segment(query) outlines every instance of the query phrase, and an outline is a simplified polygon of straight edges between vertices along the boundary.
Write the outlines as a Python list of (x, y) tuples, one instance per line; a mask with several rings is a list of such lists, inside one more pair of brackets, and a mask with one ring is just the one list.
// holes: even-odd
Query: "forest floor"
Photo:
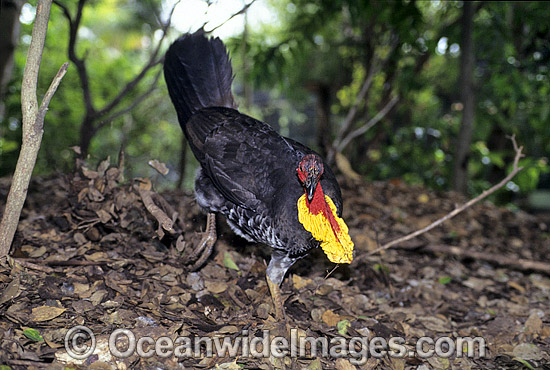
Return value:
[[(156, 197), (147, 178), (123, 182), (119, 170), (103, 162), (97, 170), (82, 168), (79, 175), (33, 180), (9, 259), (0, 264), (0, 363), (10, 368), (99, 369), (130, 368), (175, 369), (359, 369), (550, 369), (550, 272), (524, 269), (524, 260), (550, 263), (550, 218), (499, 208), (489, 203), (478, 204), (438, 228), (396, 248), (368, 256), (378, 245), (421, 228), (452, 210), (467, 199), (452, 193), (437, 193), (397, 182), (364, 184), (344, 185), (344, 215), (356, 248), (356, 259), (351, 265), (334, 267), (318, 249), (292, 267), (281, 287), (285, 304), (287, 324), (276, 321), (265, 279), (265, 268), (270, 249), (254, 245), (234, 235), (224, 222), (218, 222), (218, 239), (214, 252), (202, 269), (192, 273), (188, 266), (190, 250), (197, 244), (206, 220), (189, 192), (168, 192)], [(262, 349), (280, 334), (292, 345), (307, 337), (317, 339), (318, 354), (313, 354), (310, 340), (301, 354), (299, 349), (281, 358)], [(177, 212), (172, 230), (162, 230), (143, 202), (147, 196), (171, 217), (170, 207)], [(92, 342), (70, 328), (80, 325), (94, 332), (95, 351), (85, 359), (72, 358)], [(239, 345), (236, 355), (217, 351), (224, 338)], [(0, 180), (0, 200), (6, 199), (9, 180)], [(499, 257), (515, 261), (511, 266), (499, 264)], [(447, 253), (454, 246), (467, 255)], [(142, 351), (124, 354), (129, 345)], [(280, 338), (276, 350), (284, 350), (284, 340)], [(212, 344), (213, 356), (204, 356)], [(120, 336), (111, 336), (119, 328)]]

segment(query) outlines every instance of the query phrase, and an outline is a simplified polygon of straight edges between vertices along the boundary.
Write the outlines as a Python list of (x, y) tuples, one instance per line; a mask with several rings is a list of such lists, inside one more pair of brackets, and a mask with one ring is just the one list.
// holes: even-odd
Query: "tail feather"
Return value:
[(236, 107), (231, 90), (231, 86), (233, 77), (231, 64), (226, 48), (219, 38), (208, 39), (201, 30), (195, 33), (182, 36), (171, 45), (166, 54), (164, 64), (164, 73), (170, 97), (176, 109), (180, 124), (185, 131), (185, 124), (192, 115), (201, 109), (209, 107)]

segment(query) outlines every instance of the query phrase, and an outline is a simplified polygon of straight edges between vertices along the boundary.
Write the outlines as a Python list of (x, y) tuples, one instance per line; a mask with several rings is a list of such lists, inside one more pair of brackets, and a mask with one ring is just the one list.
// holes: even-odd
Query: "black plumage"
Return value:
[[(173, 43), (166, 53), (164, 71), (168, 90), (177, 112), (179, 121), (195, 156), (201, 165), (195, 184), (195, 193), (199, 205), (208, 211), (223, 214), (235, 232), (248, 240), (266, 244), (274, 248), (267, 273), (274, 284), (280, 284), (288, 268), (308, 251), (320, 245), (298, 220), (297, 201), (304, 193), (304, 186), (298, 178), (297, 168), (304, 156), (315, 152), (294, 140), (282, 137), (268, 125), (237, 111), (231, 92), (232, 71), (227, 52), (222, 42), (217, 38), (208, 39), (202, 32), (183, 36)], [(324, 162), (324, 171), (319, 181), (325, 194), (332, 199), (340, 217), (342, 205), (341, 192), (334, 175)]]

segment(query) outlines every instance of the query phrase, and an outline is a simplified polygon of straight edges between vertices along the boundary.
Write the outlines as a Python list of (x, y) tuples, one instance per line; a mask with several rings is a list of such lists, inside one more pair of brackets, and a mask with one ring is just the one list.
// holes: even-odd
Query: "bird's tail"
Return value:
[(231, 91), (231, 86), (233, 77), (231, 65), (227, 51), (222, 41), (218, 38), (207, 38), (201, 29), (193, 34), (186, 34), (175, 41), (166, 52), (164, 64), (164, 74), (170, 97), (176, 109), (180, 125), (185, 129), (185, 124), (192, 115), (201, 109), (209, 107), (236, 107)]

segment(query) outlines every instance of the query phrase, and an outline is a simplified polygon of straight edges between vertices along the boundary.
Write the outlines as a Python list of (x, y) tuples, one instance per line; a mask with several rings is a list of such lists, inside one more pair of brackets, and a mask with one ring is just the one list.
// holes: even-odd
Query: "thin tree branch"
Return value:
[(395, 245), (416, 237), (436, 227), (467, 209), (481, 200), (485, 198), (504, 186), (523, 168), (518, 166), (520, 159), (525, 156), (522, 152), (524, 146), (518, 146), (514, 135), (509, 138), (511, 139), (515, 153), (515, 157), (513, 163), (513, 169), (507, 176), (498, 183), (489, 189), (482, 192), (482, 193), (446, 215), (427, 226), (412, 233), (389, 242), (378, 248), (366, 254), (365, 256), (369, 256), (390, 248)]
[[(398, 44), (397, 39), (391, 42), (391, 49), (386, 58), (381, 61), (375, 55), (367, 71), (367, 75), (359, 93), (352, 107), (350, 108), (342, 126), (333, 142), (332, 147), (329, 152), (328, 161), (332, 163), (337, 152), (340, 152), (349, 144), (350, 140), (344, 145), (342, 147), (342, 142), (350, 135), (347, 135), (355, 123), (360, 104), (364, 101), (369, 91), (376, 73), (390, 60), (391, 56), (396, 49)], [(376, 121), (373, 125), (383, 118), (383, 116)], [(375, 119), (380, 113), (380, 112), (375, 115)], [(337, 149), (341, 147), (343, 149)]]
[(161, 58), (157, 59), (160, 49), (164, 40), (167, 35), (167, 31), (170, 26), (172, 17), (176, 7), (179, 3), (179, 0), (172, 8), (167, 20), (163, 25), (161, 23), (162, 35), (155, 49), (151, 55), (148, 62), (136, 76), (129, 82), (126, 85), (114, 99), (107, 105), (97, 112), (97, 118), (106, 115), (119, 105), (129, 92), (133, 90), (141, 81), (150, 69), (159, 64), (164, 60)]
[(162, 70), (159, 70), (155, 76), (154, 80), (152, 83), (150, 88), (140, 96), (133, 101), (130, 105), (123, 109), (113, 114), (107, 118), (101, 121), (95, 128), (97, 131), (103, 127), (107, 124), (122, 116), (131, 111), (145, 100), (151, 93), (157, 89), (157, 84), (160, 77), (162, 73)]
[(338, 147), (340, 143), (346, 132), (350, 130), (354, 122), (359, 106), (363, 101), (372, 83), (373, 79), (375, 75), (378, 70), (377, 65), (377, 61), (373, 60), (367, 73), (367, 75), (359, 93), (352, 107), (351, 107), (337, 136), (333, 143), (333, 147)]
[(370, 120), (364, 125), (351, 132), (343, 138), (339, 144), (336, 148), (336, 152), (342, 152), (352, 140), (361, 135), (365, 133), (371, 128), (384, 118), (395, 105), (399, 101), (399, 97), (395, 96)]
[[(237, 12), (233, 14), (228, 18), (220, 24), (210, 30), (204, 32), (209, 33), (211, 33), (217, 29), (221, 27), (237, 16), (245, 13), (256, 0), (252, 0), (251, 2), (243, 6), (243, 8)], [(204, 27), (206, 24), (203, 25), (203, 26)]]
[(84, 58), (79, 58), (76, 53), (76, 47), (78, 32), (82, 18), (83, 9), (87, 0), (79, 0), (76, 14), (74, 18), (72, 17), (68, 8), (58, 0), (54, 0), (54, 4), (61, 8), (69, 23), (69, 36), (68, 53), (69, 59), (76, 67), (83, 93), (83, 98), (86, 110), (86, 116), (93, 117), (96, 113), (90, 89), (90, 84), (87, 70)]
[(56, 91), (60, 84), (62, 79), (66, 73), (70, 62), (65, 62), (60, 68), (58, 72), (52, 81), (48, 89), (45, 94), (41, 103), (38, 111), (37, 122), (41, 124), (39, 128), (42, 129), (43, 124), (48, 107), (51, 100)]

